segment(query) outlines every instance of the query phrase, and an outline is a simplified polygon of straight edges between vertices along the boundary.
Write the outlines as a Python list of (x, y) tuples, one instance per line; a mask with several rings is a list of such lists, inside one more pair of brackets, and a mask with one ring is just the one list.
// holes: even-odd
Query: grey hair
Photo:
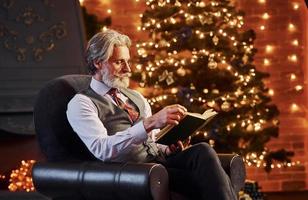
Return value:
[(94, 64), (96, 62), (107, 62), (112, 55), (114, 47), (115, 46), (125, 46), (130, 47), (131, 45), (131, 41), (129, 37), (114, 30), (110, 29), (107, 30), (96, 34), (89, 40), (85, 52), (85, 58), (90, 74), (94, 75), (97, 71), (97, 69)]

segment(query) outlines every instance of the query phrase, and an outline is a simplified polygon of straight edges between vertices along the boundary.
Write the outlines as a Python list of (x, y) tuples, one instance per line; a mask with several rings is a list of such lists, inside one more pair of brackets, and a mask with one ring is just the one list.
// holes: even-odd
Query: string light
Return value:
[(260, 28), (260, 30), (263, 30), (261, 31), (265, 30), (265, 26), (263, 25), (261, 25)]
[(107, 9), (107, 13), (110, 14), (112, 13), (112, 10), (111, 9)]
[(270, 17), (268, 13), (264, 13), (262, 16), (263, 19), (266, 20), (270, 18), (268, 17)]
[(294, 46), (298, 46), (299, 44), (298, 40), (296, 39), (295, 38), (292, 42), (293, 47)]
[(257, 1), (261, 4), (265, 4), (266, 2), (266, 0), (259, 0)]
[(293, 81), (297, 79), (296, 75), (293, 73), (290, 75), (290, 80)]
[(270, 96), (274, 96), (274, 90), (273, 89), (269, 89), (268, 93), (269, 93)]
[(297, 3), (293, 3), (293, 8), (294, 10), (298, 10), (299, 8), (299, 4)]
[(104, 32), (108, 30), (109, 29), (105, 26), (100, 30)]
[(296, 30), (295, 25), (291, 23), (289, 23), (288, 28), (288, 30), (292, 32)]
[(23, 161), (25, 160), (21, 161), (21, 165), (19, 169), (13, 170), (10, 176), (10, 181), (9, 179), (10, 185), (9, 183), (8, 189), (11, 191), (25, 191), (27, 192), (34, 191), (34, 188), (32, 180), (31, 173), (33, 165), (36, 161), (34, 160)]
[(272, 53), (274, 48), (272, 45), (266, 45), (266, 49), (265, 47), (266, 53)]
[(296, 91), (301, 91), (303, 88), (303, 86), (301, 85), (296, 85), (295, 88)]
[(270, 60), (266, 58), (263, 60), (263, 64), (266, 66), (270, 65)]
[(83, 6), (84, 4), (84, 0), (79, 0), (80, 5)]
[(299, 107), (296, 103), (292, 103), (290, 108), (291, 110), (291, 112), (295, 112), (299, 111)]
[(291, 54), (293, 55), (288, 56), (289, 61), (296, 62), (297, 62), (297, 55), (295, 54)]

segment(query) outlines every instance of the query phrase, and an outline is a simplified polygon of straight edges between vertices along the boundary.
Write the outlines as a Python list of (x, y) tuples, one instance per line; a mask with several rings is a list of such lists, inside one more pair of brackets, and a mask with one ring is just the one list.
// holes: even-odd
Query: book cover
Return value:
[(188, 137), (204, 127), (217, 113), (211, 109), (209, 109), (202, 114), (196, 113), (192, 113), (188, 112), (185, 116), (179, 123), (178, 125), (169, 125), (164, 128), (157, 134), (156, 135), (156, 142), (160, 144), (170, 145), (172, 144), (176, 144), (178, 140), (184, 140), (188, 138)]

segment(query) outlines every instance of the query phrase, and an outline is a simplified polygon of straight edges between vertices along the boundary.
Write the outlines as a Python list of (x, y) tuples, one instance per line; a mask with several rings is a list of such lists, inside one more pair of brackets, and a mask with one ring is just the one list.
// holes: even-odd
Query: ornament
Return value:
[(217, 46), (219, 41), (219, 38), (215, 35), (212, 39), (213, 42), (215, 46)]
[(213, 89), (212, 92), (214, 94), (219, 94), (219, 90), (217, 89)]
[(179, 76), (185, 76), (186, 74), (186, 70), (182, 67), (181, 67), (176, 71)]
[(210, 17), (201, 17), (203, 18), (199, 18), (202, 25), (207, 24), (209, 25), (213, 23), (213, 19)]
[(178, 7), (181, 7), (182, 4), (177, 0), (176, 1), (174, 5)]
[(167, 85), (172, 85), (170, 84), (174, 83), (173, 74), (173, 72), (168, 72), (168, 70), (165, 70), (162, 75), (161, 74), (158, 78), (161, 83), (162, 81), (166, 80)]
[(216, 62), (212, 60), (208, 63), (208, 67), (211, 69), (215, 69), (217, 66), (217, 62)]
[(248, 132), (252, 132), (254, 130), (254, 126), (251, 124), (249, 124), (246, 128), (246, 129)]
[(279, 125), (279, 120), (278, 119), (275, 119), (273, 120), (272, 121), (275, 126), (277, 126)]
[(249, 57), (245, 54), (242, 59), (243, 63), (246, 64), (247, 64)]
[(173, 72), (170, 72), (166, 80), (167, 85), (172, 85), (170, 84), (174, 83), (173, 74)]
[(141, 80), (144, 81), (146, 80), (146, 74), (147, 73), (143, 72), (141, 74)]
[(190, 84), (190, 89), (193, 90), (195, 90), (196, 89), (193, 83)]
[(159, 76), (158, 79), (161, 83), (163, 81), (167, 78), (168, 74), (168, 71), (166, 70), (162, 73), (163, 74)]
[(230, 105), (232, 105), (228, 102), (226, 101), (221, 105), (221, 109), (226, 112), (230, 110)]

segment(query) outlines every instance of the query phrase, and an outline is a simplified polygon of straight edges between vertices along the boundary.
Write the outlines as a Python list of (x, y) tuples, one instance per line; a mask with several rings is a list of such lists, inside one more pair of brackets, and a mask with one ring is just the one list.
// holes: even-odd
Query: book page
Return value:
[(195, 113), (187, 112), (187, 114), (192, 116), (200, 118), (205, 120), (219, 113), (217, 113), (217, 112), (212, 109), (210, 109), (206, 110), (203, 114), (197, 113)]

